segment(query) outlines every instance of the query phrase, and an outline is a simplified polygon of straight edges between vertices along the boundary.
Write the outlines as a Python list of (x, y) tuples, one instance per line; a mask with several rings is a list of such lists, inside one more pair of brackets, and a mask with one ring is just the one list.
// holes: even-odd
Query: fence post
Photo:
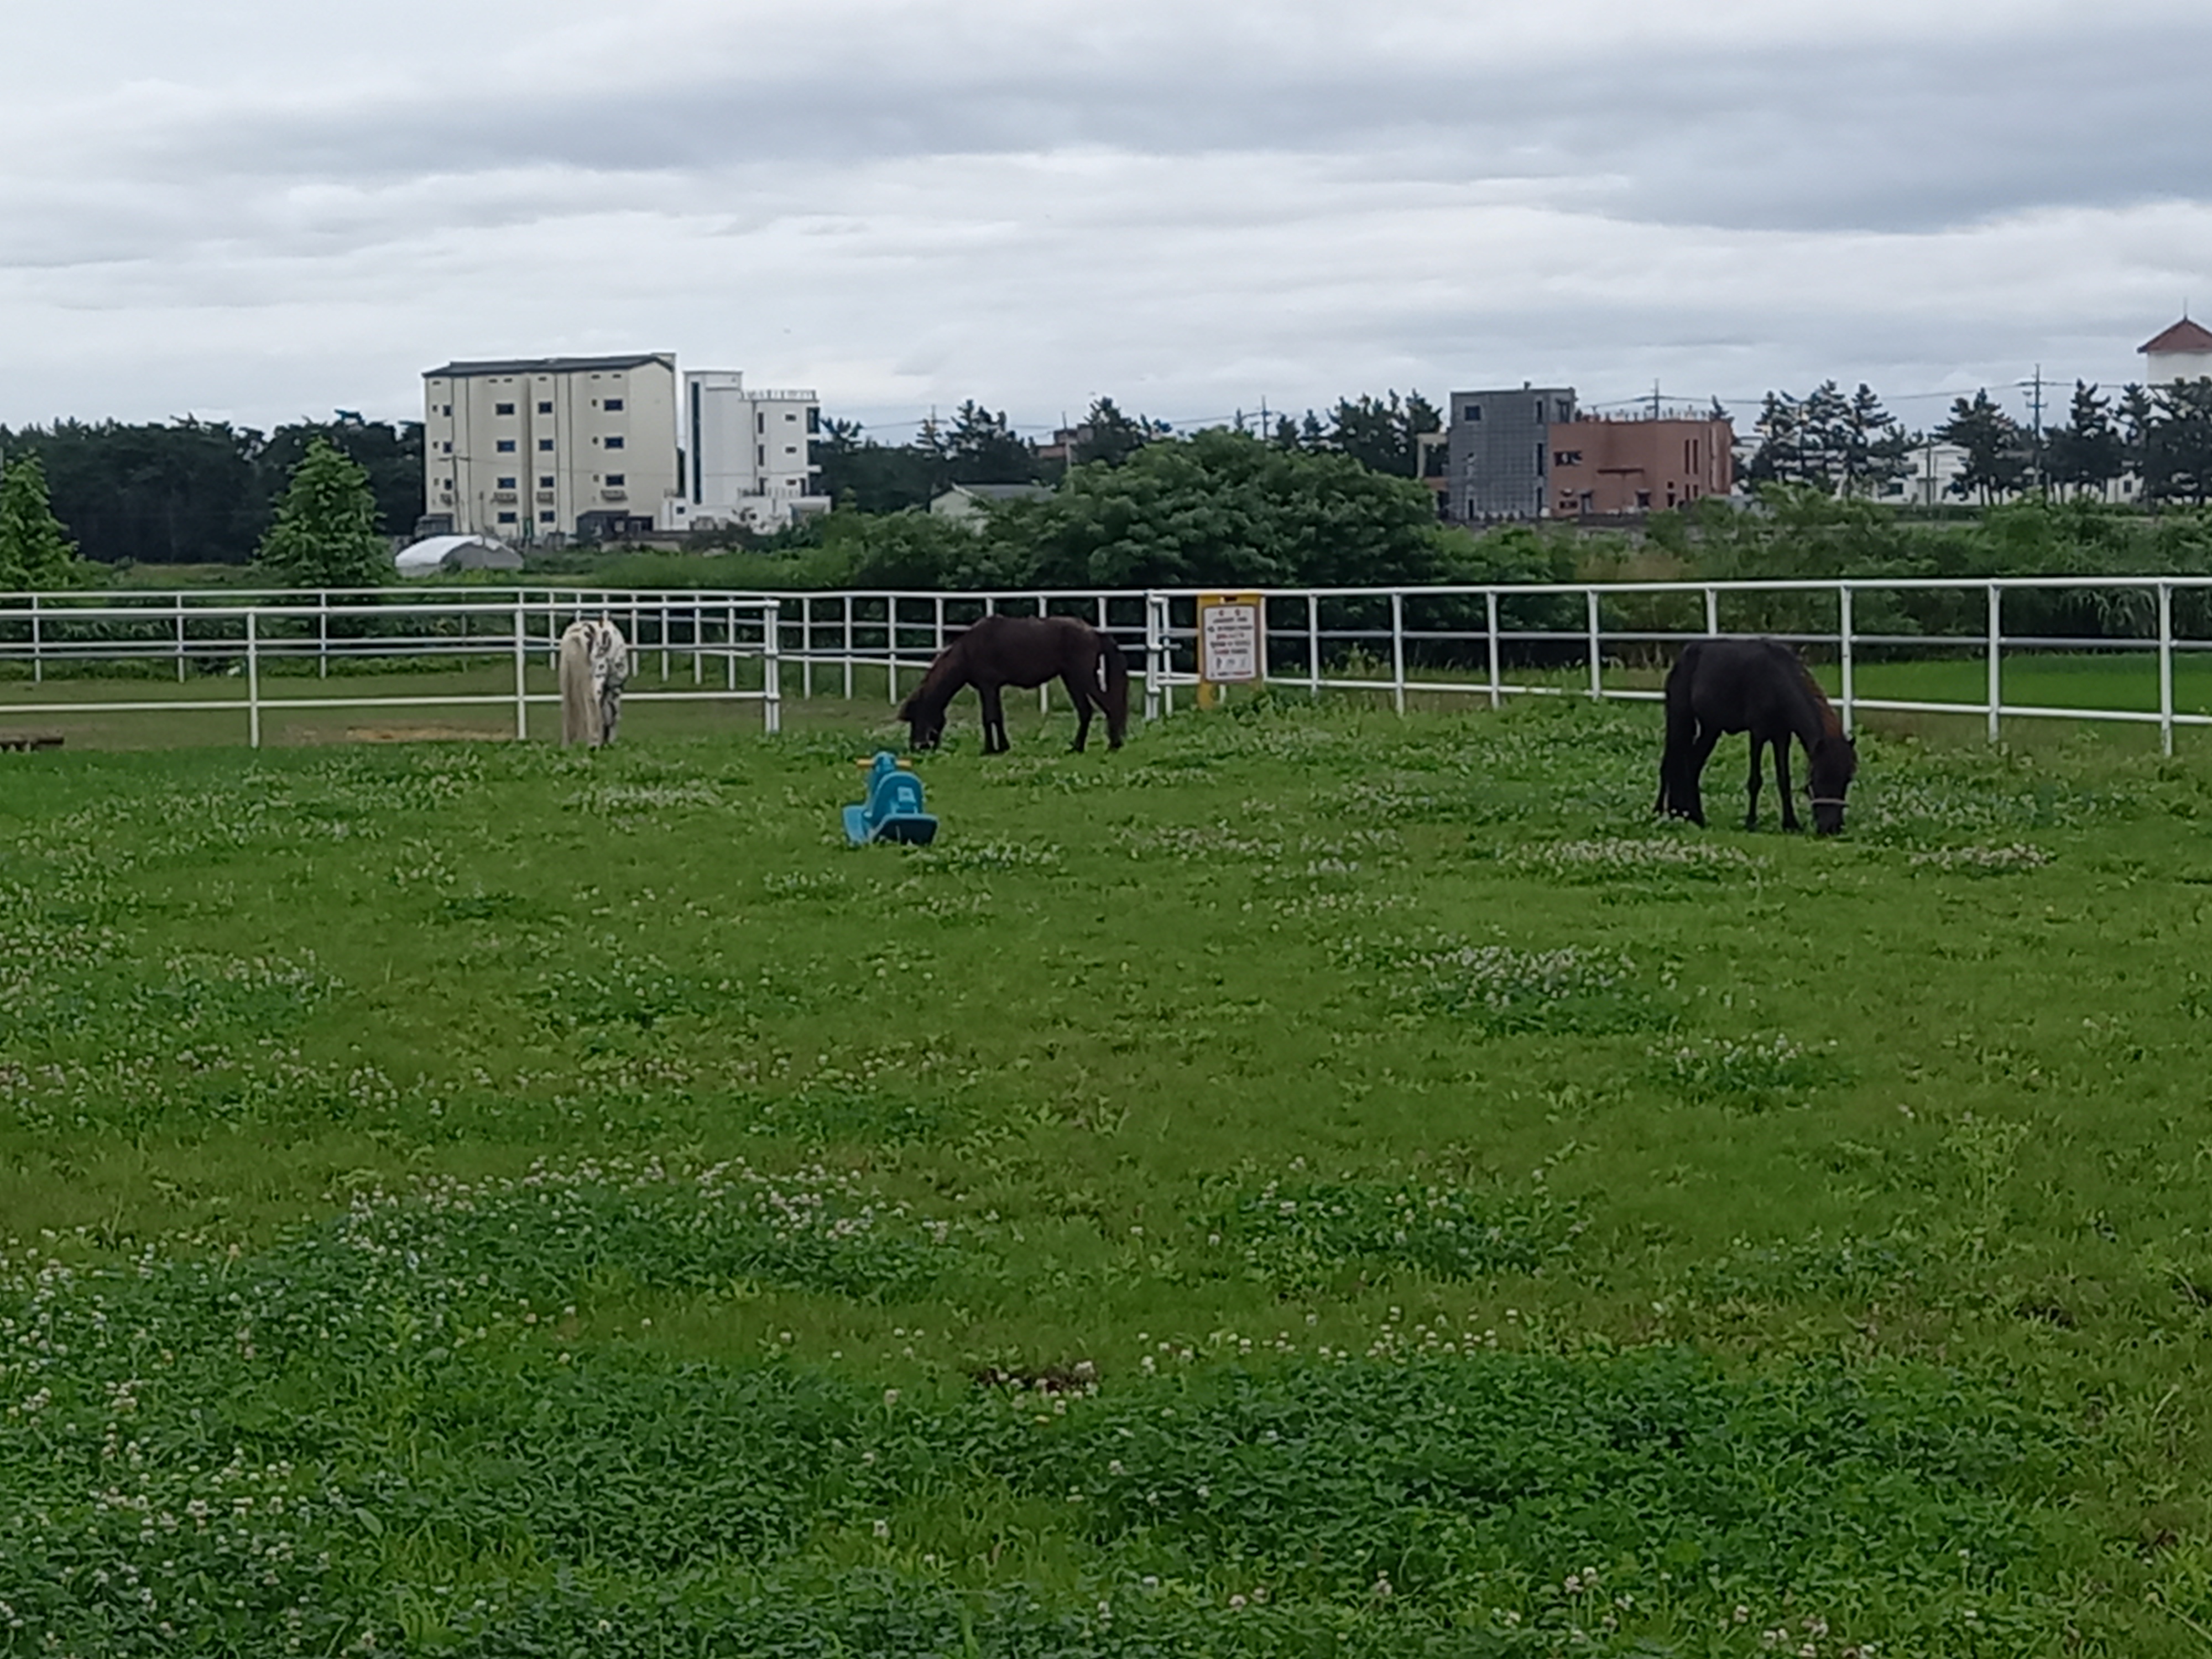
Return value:
[(1855, 670), (1853, 590), (1848, 583), (1839, 585), (1839, 649), (1843, 727), (1847, 737), (1854, 734)]
[(2002, 589), (1992, 580), (1987, 588), (1987, 740), (1995, 744), (1999, 739), (2001, 699), (2001, 608)]
[(186, 680), (186, 637), (183, 594), (179, 592), (174, 595), (174, 614), (178, 683), (182, 684)]
[(841, 633), (841, 646), (843, 660), (842, 684), (844, 699), (848, 702), (854, 699), (854, 614), (853, 596), (848, 592), (842, 596)]
[(258, 689), (258, 653), (257, 612), (249, 607), (245, 612), (249, 715), (249, 745), (257, 750), (261, 745), (261, 710)]
[(1717, 636), (1720, 631), (1718, 621), (1718, 597), (1717, 590), (1709, 586), (1704, 590), (1706, 634), (1708, 637)]
[(664, 684), (669, 679), (670, 671), (671, 601), (665, 594), (659, 601), (658, 623), (660, 647), (659, 678)]
[(810, 701), (813, 695), (813, 603), (811, 597), (801, 597), (801, 606), (802, 697)]
[(897, 688), (896, 598), (895, 594), (886, 593), (884, 598), (885, 610), (886, 665), (888, 700), (895, 708), (900, 701)]
[(1148, 590), (1144, 596), (1146, 678), (1144, 717), (1148, 723), (1160, 719), (1162, 709), (1161, 693), (1164, 670), (1163, 664), (1164, 643), (1159, 606), (1156, 596)]
[(327, 590), (318, 589), (318, 637), (319, 678), (327, 678), (329, 641), (328, 637)]
[(514, 690), (515, 735), (518, 741), (527, 741), (527, 695), (526, 678), (527, 653), (526, 601), (519, 595), (514, 603), (513, 656)]
[(737, 649), (738, 612), (736, 599), (729, 598), (725, 600), (726, 682), (728, 691), (734, 692), (738, 690)]
[(2160, 719), (2161, 753), (2170, 757), (2173, 752), (2174, 699), (2173, 688), (2173, 640), (2171, 584), (2160, 581), (2157, 590), (2160, 671)]
[(1310, 592), (1306, 596), (1310, 695), (1317, 698), (1321, 685), (1321, 653), (1317, 596)]
[(695, 687), (703, 684), (703, 599), (695, 593), (692, 599), (690, 627)]
[(1502, 668), (1500, 658), (1499, 601), (1496, 589), (1485, 590), (1487, 640), (1489, 694), (1490, 705), (1494, 712), (1502, 708)]
[(1586, 590), (1586, 602), (1589, 682), (1589, 695), (1594, 702), (1601, 700), (1603, 694), (1601, 672), (1602, 667), (1600, 622), (1600, 600), (1595, 586)]
[(764, 650), (763, 666), (763, 731), (773, 736), (781, 732), (781, 601), (771, 599), (764, 602), (763, 622)]
[(34, 592), (28, 596), (28, 601), (31, 647), (34, 684), (43, 681), (42, 632), (39, 595)]
[(1403, 592), (1395, 590), (1390, 592), (1392, 629), (1394, 705), (1396, 712), (1401, 715), (1406, 712), (1406, 683), (1404, 657)]

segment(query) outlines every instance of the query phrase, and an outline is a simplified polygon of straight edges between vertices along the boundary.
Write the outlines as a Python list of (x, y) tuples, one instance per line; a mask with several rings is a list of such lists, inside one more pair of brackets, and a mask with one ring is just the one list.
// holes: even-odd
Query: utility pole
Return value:
[(2031, 453), (2030, 459), (2031, 489), (2040, 494), (2043, 487), (2041, 427), (2042, 403), (2042, 385), (2039, 363), (2037, 363), (2032, 381), (2017, 383), (2021, 387), (2032, 389)]

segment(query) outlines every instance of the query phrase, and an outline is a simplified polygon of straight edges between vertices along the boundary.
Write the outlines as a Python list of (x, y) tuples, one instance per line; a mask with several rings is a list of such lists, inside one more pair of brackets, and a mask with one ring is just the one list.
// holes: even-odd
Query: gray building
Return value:
[(1453, 392), (1447, 415), (1449, 458), (1446, 517), (1455, 522), (1474, 525), (1545, 517), (1550, 456), (1548, 440), (1550, 426), (1576, 419), (1575, 391), (1571, 387), (1537, 388), (1525, 383), (1518, 389)]

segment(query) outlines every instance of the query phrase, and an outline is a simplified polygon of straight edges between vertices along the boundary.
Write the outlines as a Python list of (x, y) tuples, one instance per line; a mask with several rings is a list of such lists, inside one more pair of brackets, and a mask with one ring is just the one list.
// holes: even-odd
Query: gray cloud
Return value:
[(1264, 392), (1295, 403), (1382, 385), (1570, 375), (1595, 396), (1662, 379), (1735, 396), (1834, 374), (1929, 391), (2061, 356), (2113, 379), (2212, 258), (2211, 118), (2198, 91), (2212, 13), (2146, 0), (2103, 7), (1863, 0), (1842, 33), (1832, 5), (1744, 1), (1372, 7), (1130, 1), (1103, 17), (1055, 3), (959, 9), (847, 0), (798, 11), (668, 0), (612, 13), (563, 0), (396, 1), (369, 41), (319, 39), (272, 0), (237, 0), (238, 33), (208, 39), (145, 0), (94, 0), (31, 25), (52, 76), (0, 113), (0, 142), (44, 163), (0, 177), (0, 418), (222, 405), (255, 412), (374, 402), (405, 413), (418, 368), (446, 356), (641, 345), (817, 383), (833, 403), (890, 420), (971, 392), (1043, 418), (1099, 391), (1156, 396), (1158, 414), (1220, 414)]

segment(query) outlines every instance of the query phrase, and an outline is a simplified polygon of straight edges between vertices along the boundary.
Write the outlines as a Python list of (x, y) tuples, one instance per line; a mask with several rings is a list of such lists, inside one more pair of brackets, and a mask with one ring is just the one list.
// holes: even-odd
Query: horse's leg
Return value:
[(1072, 752), (1084, 753), (1095, 706), (1095, 697), (1080, 676), (1071, 670), (1061, 674), (1061, 680), (1078, 713), (1079, 726), (1072, 747)]
[(1006, 735), (1000, 689), (997, 685), (978, 684), (977, 691), (982, 717), (986, 754), (1005, 752), (1010, 746)]
[(1777, 787), (1780, 796), (1782, 823), (1785, 831), (1796, 832), (1801, 830), (1801, 824), (1795, 809), (1789, 761), (1791, 740), (1786, 733), (1775, 740), (1773, 746)]
[(1762, 751), (1765, 741), (1755, 729), (1749, 735), (1749, 770), (1747, 782), (1747, 807), (1746, 824), (1747, 830), (1755, 830), (1757, 827), (1757, 805), (1762, 781)]
[(1685, 759), (1678, 781), (1677, 807), (1690, 821), (1702, 828), (1707, 823), (1702, 804), (1702, 774), (1723, 732), (1717, 726), (1700, 726), (1690, 753)]

